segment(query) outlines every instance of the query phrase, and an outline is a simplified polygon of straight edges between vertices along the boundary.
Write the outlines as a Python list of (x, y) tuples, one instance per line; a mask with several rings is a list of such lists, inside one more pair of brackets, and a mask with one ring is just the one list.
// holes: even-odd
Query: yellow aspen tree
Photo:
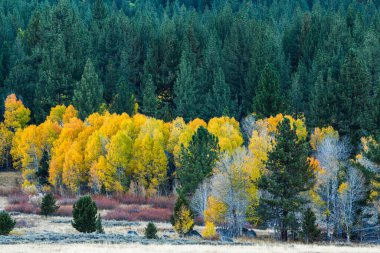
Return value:
[(0, 125), (0, 166), (3, 166), (7, 168), (11, 167), (11, 162), (10, 151), (12, 147), (12, 140), (14, 135), (12, 131), (11, 131), (6, 127), (4, 123), (1, 122)]
[(339, 139), (339, 135), (338, 131), (334, 130), (335, 129), (331, 126), (327, 126), (329, 127), (319, 128), (315, 128), (314, 131), (310, 137), (310, 144), (313, 150), (316, 151), (319, 144), (322, 143), (323, 140), (328, 137), (336, 139)]
[(214, 223), (206, 221), (205, 227), (202, 232), (202, 237), (208, 240), (216, 240), (218, 239), (218, 235), (216, 231), (216, 229)]
[(238, 147), (240, 147), (243, 143), (243, 138), (240, 129), (239, 123), (234, 118), (226, 117), (221, 117), (217, 118), (213, 118), (209, 121), (208, 126), (208, 131), (216, 136), (219, 140), (219, 144), (221, 151), (226, 151), (231, 153), (233, 151)]
[(85, 124), (79, 119), (74, 117), (69, 120), (69, 122), (65, 123), (57, 140), (53, 144), (51, 152), (51, 158), (49, 168), (49, 182), (54, 186), (58, 186), (58, 187), (62, 186), (62, 178), (63, 168), (65, 160), (65, 155), (69, 150), (71, 146), (74, 141), (83, 130), (85, 128)]
[(69, 105), (66, 109), (64, 115), (63, 113), (62, 119), (63, 123), (69, 123), (72, 118), (77, 118), (78, 116), (78, 111), (73, 107), (75, 106)]
[(97, 130), (92, 133), (92, 134), (87, 140), (86, 144), (85, 145), (84, 155), (85, 163), (87, 167), (91, 167), (93, 162), (97, 161), (100, 156), (104, 156), (106, 153), (107, 138), (98, 130)]
[(18, 100), (15, 94), (11, 94), (9, 95), (8, 95), (5, 101), (4, 123), (6, 127), (10, 130), (14, 132), (18, 129), (20, 128), (24, 128), (29, 121), (30, 119), (30, 110), (24, 106), (21, 100)]
[(156, 192), (159, 184), (163, 182), (166, 176), (168, 161), (165, 153), (164, 140), (164, 136), (161, 129), (153, 127), (155, 126), (154, 119), (149, 118), (142, 128), (133, 146), (134, 151), (132, 164), (134, 172), (134, 176), (138, 181), (141, 184), (147, 189), (148, 195), (154, 195)]
[(23, 185), (24, 188), (32, 186), (35, 182), (35, 172), (37, 171), (42, 154), (42, 145), (40, 137), (37, 131), (37, 126), (31, 125), (24, 129), (19, 129), (16, 133), (13, 142), (11, 153), (14, 160), (14, 168), (18, 169), (22, 171), (22, 175), (24, 180)]
[(62, 180), (63, 184), (67, 186), (73, 193), (78, 193), (80, 189), (80, 186), (88, 181), (87, 170), (84, 161), (83, 153), (81, 149), (80, 144), (75, 140), (67, 151), (66, 149), (62, 171)]
[[(132, 173), (130, 164), (132, 156), (133, 150), (133, 141), (128, 134), (130, 133), (126, 130), (121, 130), (115, 135), (111, 139), (107, 146), (107, 155), (106, 157), (110, 164), (118, 170), (120, 174), (123, 173), (130, 176)], [(118, 180), (120, 181), (120, 176)]]
[(183, 133), (186, 128), (187, 127), (185, 122), (182, 117), (178, 117), (170, 123), (170, 134), (167, 146), (167, 149), (169, 153), (174, 153), (175, 146), (179, 143), (179, 139), (181, 134)]
[(218, 200), (215, 196), (210, 196), (207, 201), (207, 208), (204, 213), (205, 221), (207, 222), (211, 222), (214, 224), (219, 225), (223, 225), (225, 221), (226, 216), (228, 209), (227, 205), (222, 201)]
[(50, 110), (50, 113), (48, 117), (47, 116), (47, 120), (49, 120), (53, 122), (56, 122), (62, 126), (63, 124), (63, 116), (65, 115), (67, 107), (64, 105), (58, 105), (54, 107)]
[(104, 156), (100, 156), (98, 160), (92, 164), (90, 171), (90, 185), (96, 192), (100, 192), (103, 187), (108, 192), (122, 192), (123, 190), (120, 180), (118, 180), (117, 170), (116, 167), (111, 165)]

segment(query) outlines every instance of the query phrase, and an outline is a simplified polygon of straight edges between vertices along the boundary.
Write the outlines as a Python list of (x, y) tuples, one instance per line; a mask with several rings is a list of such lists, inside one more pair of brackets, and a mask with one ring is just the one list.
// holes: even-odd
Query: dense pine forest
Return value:
[(258, 0), (254, 1), (224, 0), (205, 1), (115, 0), (57, 1), (51, 0), (0, 1), (0, 93), (3, 99), (10, 93), (16, 93), (32, 112), (32, 122), (41, 123), (53, 106), (60, 104), (72, 104), (80, 111), (82, 119), (100, 108), (107, 108), (111, 112), (133, 112), (137, 102), (141, 113), (168, 121), (180, 116), (188, 121), (197, 117), (207, 120), (216, 116), (226, 115), (241, 119), (252, 112), (265, 117), (281, 112), (296, 115), (304, 115), (310, 128), (331, 125), (343, 135), (349, 135), (354, 144), (358, 143), (360, 136), (370, 134), (378, 129), (380, 122), (379, 88), (380, 84), (380, 48), (379, 44), (380, 28), (379, 1), (336, 0), (302, 0), (290, 1)]
[(173, 228), (182, 236), (192, 231), (195, 217), (206, 225), (204, 238), (216, 238), (216, 227), (228, 232), (228, 236), (241, 236), (248, 223), (257, 228), (272, 228), (280, 240), (302, 240), (306, 242), (344, 240), (379, 242), (380, 232), (380, 0), (254, 0), (250, 1), (234, 0), (20, 0), (14, 1), (0, 0), (0, 94), (1, 98), (0, 149), (0, 170), (20, 170), (23, 178), (22, 190), (32, 195), (51, 193), (61, 196), (90, 194), (111, 197), (126, 193), (146, 198), (175, 195), (176, 201), (172, 218)]

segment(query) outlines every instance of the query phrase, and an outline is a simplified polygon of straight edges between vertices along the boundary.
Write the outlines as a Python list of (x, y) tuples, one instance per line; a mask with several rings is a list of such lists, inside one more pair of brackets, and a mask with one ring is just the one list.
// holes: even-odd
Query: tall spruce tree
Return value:
[(288, 241), (288, 230), (292, 225), (292, 218), (295, 212), (300, 211), (306, 200), (301, 193), (305, 192), (313, 186), (315, 176), (311, 167), (308, 161), (308, 143), (303, 139), (298, 139), (296, 132), (295, 126), (292, 127), (289, 119), (284, 118), (278, 127), (278, 131), (275, 135), (276, 142), (273, 150), (269, 152), (266, 167), (267, 172), (261, 178), (259, 182), (259, 187), (264, 193), (260, 201), (260, 210), (262, 215), (270, 220), (275, 220), (279, 227), (281, 234), (281, 240)]
[(327, 75), (327, 80), (325, 80), (323, 71), (319, 72), (315, 83), (313, 89), (312, 93), (312, 97), (310, 107), (310, 118), (311, 126), (318, 127), (326, 126), (330, 124), (336, 125), (337, 112), (336, 95), (335, 91), (338, 84), (332, 79), (331, 69), (329, 69)]
[(124, 112), (131, 116), (134, 114), (135, 104), (135, 98), (131, 88), (129, 84), (124, 80), (122, 80), (117, 84), (116, 89), (116, 93), (114, 96), (110, 109), (111, 112), (120, 114)]
[(96, 72), (92, 60), (88, 59), (83, 72), (82, 76), (81, 81), (77, 83), (74, 91), (74, 95), (73, 100), (75, 108), (79, 111), (81, 118), (84, 118), (98, 110), (103, 100), (103, 88), (101, 83)]
[(176, 116), (184, 117), (185, 121), (189, 121), (197, 117), (199, 110), (198, 111), (199, 105), (199, 96), (202, 96), (198, 92), (197, 84), (195, 78), (196, 73), (195, 68), (195, 61), (194, 56), (190, 49), (187, 46), (182, 53), (181, 61), (179, 67), (179, 71), (174, 87), (174, 101), (176, 108), (175, 112)]
[(142, 112), (148, 116), (154, 117), (157, 115), (159, 106), (159, 101), (156, 95), (156, 87), (153, 82), (152, 76), (149, 74), (145, 81), (143, 90), (142, 95)]
[(180, 184), (179, 193), (185, 196), (189, 196), (193, 194), (197, 188), (200, 183), (206, 178), (212, 176), (212, 170), (218, 157), (219, 152), (219, 148), (218, 141), (217, 137), (207, 131), (208, 130), (201, 125), (194, 134), (187, 148), (182, 145), (181, 150), (180, 160), (181, 168), (179, 168), (177, 172)]
[(284, 107), (284, 102), (282, 94), (281, 94), (279, 77), (274, 68), (273, 64), (268, 64), (264, 69), (261, 75), (254, 99), (253, 100), (253, 111), (261, 117), (266, 117), (275, 115), (283, 111)]
[(339, 110), (337, 122), (338, 124), (338, 130), (344, 135), (349, 135), (353, 144), (357, 144), (361, 136), (365, 134), (373, 119), (371, 117), (369, 104), (370, 100), (369, 101), (370, 94), (368, 74), (363, 62), (358, 58), (357, 53), (354, 49), (350, 49), (341, 68), (340, 75), (339, 91), (337, 92), (339, 99)]
[(307, 208), (306, 212), (304, 214), (302, 225), (302, 230), (301, 234), (303, 238), (303, 240), (307, 243), (312, 242), (310, 243), (317, 241), (319, 237), (321, 232), (317, 226), (316, 221), (316, 217), (314, 213), (311, 209), (312, 208)]
[(236, 115), (237, 107), (238, 107), (236, 101), (232, 99), (229, 85), (225, 81), (225, 77), (222, 68), (218, 68), (215, 74), (214, 79), (214, 83), (212, 87), (212, 90), (208, 93), (204, 115), (205, 115), (205, 119), (209, 119), (213, 117), (228, 116), (233, 117)]

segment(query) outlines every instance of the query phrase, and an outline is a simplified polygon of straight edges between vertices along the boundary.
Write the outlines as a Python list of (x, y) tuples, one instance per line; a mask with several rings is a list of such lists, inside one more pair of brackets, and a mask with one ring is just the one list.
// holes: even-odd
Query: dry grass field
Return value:
[(67, 245), (61, 244), (55, 245), (39, 244), (41, 245), (31, 244), (27, 244), (23, 245), (0, 245), (0, 253), (41, 253), (45, 252), (54, 253), (62, 252), (73, 253), (84, 253), (88, 252), (95, 253), (143, 253), (147, 252), (152, 253), (376, 253), (380, 252), (380, 247), (360, 246), (326, 246), (289, 244), (259, 244), (252, 246), (228, 246), (192, 245), (160, 245), (122, 244), (118, 245), (106, 244), (75, 244)]
[[(103, 221), (106, 235), (83, 235), (74, 230), (70, 224), (71, 218), (58, 216), (45, 218), (39, 215), (15, 212), (11, 215), (17, 220), (17, 226), (8, 237), (0, 237), (0, 253), (41, 253), (45, 252), (92, 253), (140, 253), (144, 252), (155, 253), (244, 253), (334, 253), (380, 253), (380, 246), (356, 245), (345, 245), (341, 246), (329, 245), (281, 244), (267, 240), (271, 232), (256, 230), (259, 239), (238, 239), (232, 244), (218, 245), (215, 241), (211, 243), (197, 238), (187, 239), (180, 239), (172, 229), (171, 225), (166, 222), (156, 222), (158, 229), (158, 234), (162, 239), (158, 241), (143, 240), (144, 229), (147, 223), (142, 221), (108, 220)], [(0, 210), (5, 209), (10, 203), (6, 196), (9, 189), (17, 188), (20, 177), (19, 173), (9, 172), (2, 172), (0, 179), (0, 187), (4, 192), (0, 198)], [(99, 203), (114, 210), (113, 204), (100, 199)], [(138, 236), (128, 236), (129, 231), (137, 232)], [(15, 195), (12, 201), (20, 201), (21, 196)], [(109, 210), (102, 210), (102, 215), (106, 215)], [(196, 230), (201, 231), (202, 227), (195, 227)], [(123, 208), (129, 205), (118, 205)], [(69, 198), (64, 201), (69, 202)]]

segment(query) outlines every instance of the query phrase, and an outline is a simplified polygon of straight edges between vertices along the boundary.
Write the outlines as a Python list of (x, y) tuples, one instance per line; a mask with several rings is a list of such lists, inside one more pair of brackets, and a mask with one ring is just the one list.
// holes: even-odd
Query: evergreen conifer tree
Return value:
[(103, 234), (105, 233), (102, 225), (102, 220), (100, 215), (99, 213), (96, 219), (96, 232), (98, 233)]
[(317, 226), (316, 223), (316, 217), (314, 213), (311, 209), (312, 208), (308, 208), (304, 214), (302, 225), (302, 232), (303, 240), (307, 243), (312, 242), (310, 243), (317, 241), (320, 235), (320, 231)]
[(198, 98), (203, 95), (199, 93), (195, 77), (196, 73), (195, 69), (194, 56), (190, 49), (187, 48), (183, 51), (179, 67), (179, 71), (174, 87), (174, 101), (176, 108), (175, 112), (177, 116), (183, 117), (185, 121), (189, 121), (197, 117), (199, 110)]
[(97, 208), (96, 203), (92, 200), (90, 196), (82, 196), (73, 206), (73, 217), (72, 226), (78, 231), (84, 233), (90, 233), (94, 232), (99, 228), (97, 222), (98, 218), (97, 213)]
[(275, 115), (283, 111), (284, 107), (284, 103), (280, 88), (280, 84), (278, 75), (274, 69), (273, 65), (269, 64), (265, 67), (260, 79), (253, 102), (253, 111), (261, 117), (267, 117)]
[(16, 224), (16, 221), (12, 219), (10, 215), (5, 211), (0, 211), (0, 235), (7, 235), (12, 231)]
[(157, 234), (157, 228), (154, 223), (151, 222), (150, 221), (145, 229), (145, 232), (144, 233), (146, 238), (149, 239), (158, 239)]
[(75, 107), (78, 111), (81, 117), (81, 118), (85, 118), (89, 115), (99, 110), (100, 106), (103, 101), (103, 88), (101, 83), (96, 72), (92, 60), (88, 59), (84, 69), (84, 71), (80, 82), (77, 83), (74, 92), (73, 102)]
[(232, 99), (229, 85), (225, 81), (225, 77), (222, 68), (218, 68), (217, 72), (215, 73), (214, 82), (212, 89), (208, 94), (206, 102), (206, 108), (205, 106), (206, 111), (203, 113), (207, 116), (204, 118), (209, 119), (215, 117), (226, 116), (233, 117), (236, 115), (237, 105), (236, 101)]
[(158, 111), (159, 103), (158, 99), (155, 92), (156, 92), (156, 88), (153, 82), (152, 76), (148, 75), (145, 82), (142, 97), (142, 111), (145, 115), (153, 117), (155, 117)]
[(110, 109), (111, 112), (121, 114), (125, 112), (126, 113), (131, 116), (133, 116), (134, 112), (135, 102), (135, 98), (132, 91), (131, 92), (131, 88), (125, 80), (122, 80), (117, 84), (116, 89), (116, 93), (112, 102)]
[(259, 186), (264, 192), (263, 196), (260, 201), (260, 211), (265, 218), (276, 220), (280, 230), (282, 240), (287, 242), (288, 236), (288, 229), (290, 228), (292, 215), (302, 207), (306, 202), (305, 198), (300, 193), (310, 190), (314, 183), (314, 173), (308, 161), (308, 143), (303, 139), (298, 139), (295, 127), (290, 125), (290, 119), (284, 118), (278, 127), (278, 131), (275, 135), (276, 142), (274, 148), (269, 152), (266, 164), (267, 173), (263, 174), (259, 182)]
[(40, 164), (36, 173), (37, 178), (40, 185), (44, 185), (48, 184), (49, 172), (49, 155), (47, 150), (45, 148), (42, 155), (42, 158)]
[(40, 209), (41, 209), (40, 214), (46, 216), (47, 218), (47, 216), (52, 214), (58, 210), (59, 206), (56, 205), (56, 200), (53, 195), (49, 193), (50, 194), (47, 194), (43, 197)]
[(219, 153), (219, 148), (218, 141), (217, 137), (210, 133), (209, 133), (207, 129), (202, 126), (197, 129), (197, 130), (192, 137), (188, 147), (186, 149), (183, 145), (181, 148), (180, 162), (181, 166), (177, 172), (180, 185), (179, 189), (180, 193), (186, 196), (192, 195), (195, 191), (200, 183), (207, 177), (210, 177), (212, 174), (212, 170), (218, 157)]

